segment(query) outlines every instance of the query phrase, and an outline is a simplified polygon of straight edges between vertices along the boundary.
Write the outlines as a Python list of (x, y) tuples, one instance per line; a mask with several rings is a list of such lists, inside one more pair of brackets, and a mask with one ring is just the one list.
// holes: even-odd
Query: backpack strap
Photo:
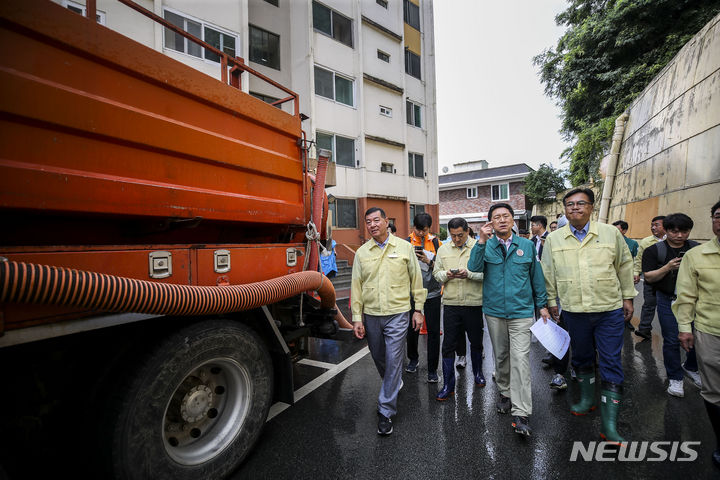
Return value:
[(657, 249), (657, 256), (658, 260), (662, 262), (662, 265), (665, 265), (667, 262), (667, 246), (664, 240), (656, 243)]
[(437, 252), (440, 246), (438, 238), (435, 236), (433, 239), (433, 245), (435, 249), (435, 253), (437, 254)]

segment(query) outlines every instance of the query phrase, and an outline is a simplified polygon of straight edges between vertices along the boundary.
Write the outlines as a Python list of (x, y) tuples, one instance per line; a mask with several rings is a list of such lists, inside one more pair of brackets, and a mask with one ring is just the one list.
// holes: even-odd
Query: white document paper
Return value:
[(545, 325), (542, 318), (534, 323), (530, 329), (535, 336), (546, 349), (557, 358), (560, 359), (565, 355), (570, 343), (570, 338), (569, 333), (549, 319)]

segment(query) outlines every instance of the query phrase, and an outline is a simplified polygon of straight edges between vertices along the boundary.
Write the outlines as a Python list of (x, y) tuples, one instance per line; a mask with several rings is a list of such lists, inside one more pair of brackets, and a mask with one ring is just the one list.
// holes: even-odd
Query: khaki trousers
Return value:
[(512, 406), (511, 415), (526, 416), (532, 414), (531, 380), (530, 376), (529, 353), (531, 338), (530, 328), (533, 323), (533, 318), (506, 319), (485, 315), (493, 349), (496, 368), (495, 378), (498, 389), (501, 394), (511, 399)]
[(702, 383), (701, 395), (704, 400), (715, 405), (720, 405), (720, 336), (716, 336), (711, 334), (695, 330), (694, 335), (697, 360)]

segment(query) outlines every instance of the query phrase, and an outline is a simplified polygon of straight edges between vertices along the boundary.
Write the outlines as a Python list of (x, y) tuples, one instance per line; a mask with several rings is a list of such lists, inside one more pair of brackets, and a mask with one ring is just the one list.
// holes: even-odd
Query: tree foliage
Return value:
[(549, 192), (553, 191), (557, 194), (565, 189), (564, 177), (562, 171), (558, 169), (554, 169), (551, 165), (542, 164), (539, 169), (531, 173), (525, 177), (524, 193), (533, 204), (541, 203), (547, 200), (549, 196)]
[(720, 0), (569, 0), (569, 7), (556, 17), (556, 24), (568, 27), (556, 46), (534, 57), (534, 63), (540, 67), (540, 76), (548, 96), (557, 100), (562, 109), (562, 133), (567, 140), (574, 143), (563, 155), (569, 163), (570, 181), (574, 186), (583, 183), (596, 174), (601, 159), (610, 144), (615, 119), (694, 35), (720, 11)]

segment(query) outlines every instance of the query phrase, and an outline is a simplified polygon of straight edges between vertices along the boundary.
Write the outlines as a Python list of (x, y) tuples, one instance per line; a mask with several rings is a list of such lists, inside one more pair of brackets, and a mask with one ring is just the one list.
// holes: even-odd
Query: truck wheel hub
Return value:
[(205, 385), (197, 385), (189, 390), (182, 400), (181, 407), (181, 413), (182, 417), (186, 422), (193, 423), (200, 421), (206, 416), (209, 410), (213, 405), (213, 394), (209, 387)]

